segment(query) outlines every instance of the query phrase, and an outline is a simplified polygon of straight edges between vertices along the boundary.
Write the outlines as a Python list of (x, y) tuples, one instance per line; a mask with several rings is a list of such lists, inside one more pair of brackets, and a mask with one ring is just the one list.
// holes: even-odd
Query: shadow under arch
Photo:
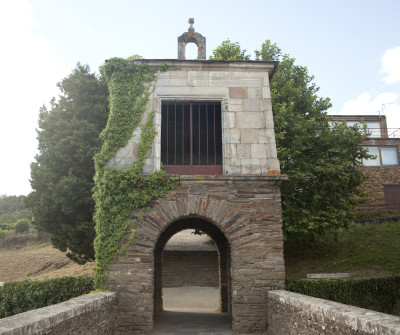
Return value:
[(223, 232), (214, 224), (208, 220), (200, 217), (194, 217), (192, 216), (179, 219), (170, 223), (160, 235), (156, 243), (154, 253), (154, 309), (155, 317), (160, 315), (163, 310), (162, 286), (162, 256), (164, 248), (170, 238), (177, 233), (183, 230), (190, 229), (195, 229), (203, 231), (213, 239), (217, 248), (219, 263), (219, 279), (220, 301), (220, 312), (231, 314), (231, 301), (230, 262), (230, 250), (229, 243)]

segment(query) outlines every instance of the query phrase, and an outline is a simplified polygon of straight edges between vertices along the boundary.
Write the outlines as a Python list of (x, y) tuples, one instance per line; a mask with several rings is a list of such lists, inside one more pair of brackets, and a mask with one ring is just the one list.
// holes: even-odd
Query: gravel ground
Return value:
[(175, 310), (208, 311), (213, 312), (218, 311), (219, 307), (219, 288), (208, 287), (188, 286), (187, 287), (173, 288), (163, 288), (163, 306), (164, 310)]

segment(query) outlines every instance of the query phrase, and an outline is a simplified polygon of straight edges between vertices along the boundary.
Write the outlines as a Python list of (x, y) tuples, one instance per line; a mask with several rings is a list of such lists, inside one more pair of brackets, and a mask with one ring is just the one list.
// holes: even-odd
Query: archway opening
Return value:
[(219, 257), (217, 248), (213, 239), (205, 233), (198, 230), (191, 229), (187, 229), (177, 233), (170, 238), (165, 247), (162, 256), (162, 276), (163, 310), (185, 310), (208, 311), (215, 312), (220, 310), (219, 287)]
[[(189, 217), (172, 222), (160, 236), (155, 247), (155, 283), (154, 310), (157, 317), (164, 309), (172, 310), (211, 310), (231, 314), (230, 300), (230, 254), (228, 240), (215, 224), (198, 217)], [(206, 233), (198, 237), (191, 233), (195, 230)], [(206, 302), (207, 296), (213, 298), (215, 303), (211, 301)]]
[(186, 45), (185, 58), (188, 60), (196, 60), (198, 57), (198, 46), (194, 43), (187, 43)]

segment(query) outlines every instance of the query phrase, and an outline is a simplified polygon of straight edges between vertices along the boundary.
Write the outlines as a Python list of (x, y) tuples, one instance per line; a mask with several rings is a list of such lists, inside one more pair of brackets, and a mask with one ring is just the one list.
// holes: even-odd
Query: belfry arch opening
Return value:
[(196, 60), (198, 57), (198, 46), (194, 43), (187, 43), (185, 49), (185, 59), (190, 60)]
[[(155, 268), (154, 274), (155, 276), (154, 305), (155, 316), (159, 315), (163, 310), (163, 253), (166, 246), (171, 237), (180, 232), (189, 230), (195, 230), (203, 232), (214, 241), (217, 253), (217, 273), (216, 273), (218, 284), (218, 311), (231, 315), (230, 279), (229, 269), (230, 267), (230, 253), (228, 240), (218, 227), (212, 223), (204, 219), (196, 217), (188, 217), (176, 221), (170, 224), (163, 232), (158, 239), (156, 244), (154, 256), (156, 261), (154, 262)], [(197, 306), (194, 301), (192, 306)], [(188, 278), (182, 278), (182, 280), (188, 280)], [(165, 280), (169, 280), (167, 277)]]

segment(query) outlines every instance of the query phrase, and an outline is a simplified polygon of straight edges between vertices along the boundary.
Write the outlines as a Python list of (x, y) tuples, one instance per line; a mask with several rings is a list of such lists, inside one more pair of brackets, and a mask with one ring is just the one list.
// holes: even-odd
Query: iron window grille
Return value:
[(166, 171), (170, 173), (185, 175), (200, 174), (222, 174), (222, 138), (221, 115), (221, 104), (217, 102), (162, 102), (161, 127), (161, 161)]

